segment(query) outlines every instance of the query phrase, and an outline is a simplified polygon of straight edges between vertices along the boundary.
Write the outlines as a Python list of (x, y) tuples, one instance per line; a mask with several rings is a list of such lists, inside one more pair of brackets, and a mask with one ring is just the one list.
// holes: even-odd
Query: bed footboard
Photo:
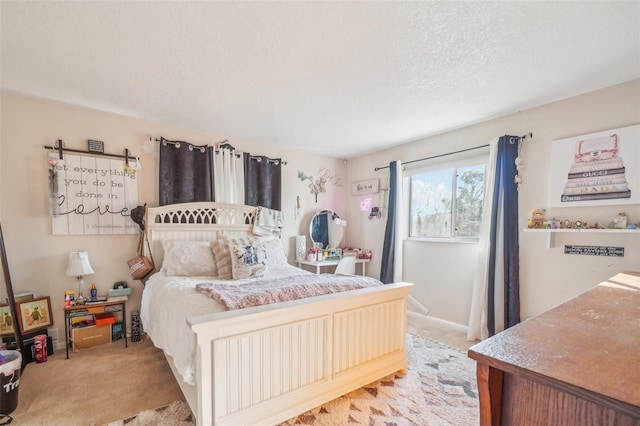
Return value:
[(413, 284), (397, 283), (388, 285), (269, 305), (190, 318), (189, 322), (197, 337), (197, 410), (196, 417), (198, 425), (272, 425), (286, 420), (399, 370), (405, 369), (408, 364), (406, 352), (407, 298)]

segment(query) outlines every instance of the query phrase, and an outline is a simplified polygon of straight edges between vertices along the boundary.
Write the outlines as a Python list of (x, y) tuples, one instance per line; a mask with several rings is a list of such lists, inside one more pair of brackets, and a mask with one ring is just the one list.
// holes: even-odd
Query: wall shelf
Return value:
[(547, 235), (547, 242), (546, 247), (549, 248), (553, 247), (555, 244), (555, 233), (589, 233), (612, 234), (617, 234), (634, 233), (640, 235), (640, 229), (589, 229), (591, 228), (583, 229), (549, 229), (529, 228), (525, 228), (522, 232), (535, 233), (542, 233)]

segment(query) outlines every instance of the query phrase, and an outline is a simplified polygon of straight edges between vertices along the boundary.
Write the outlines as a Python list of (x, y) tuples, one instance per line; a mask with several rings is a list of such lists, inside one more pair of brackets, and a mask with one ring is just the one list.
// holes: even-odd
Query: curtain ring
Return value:
[(274, 164), (277, 165), (279, 165), (279, 161), (278, 160), (274, 160)]
[(257, 157), (256, 161), (259, 163), (263, 160), (262, 159), (261, 157)]
[(162, 144), (163, 146), (167, 146), (167, 141), (164, 139), (162, 139)]
[(179, 149), (181, 145), (180, 142), (175, 142), (174, 145), (176, 149)]
[(191, 145), (188, 146), (189, 151), (193, 151), (193, 146)]
[(205, 147), (200, 147), (200, 152), (204, 154), (206, 151)]

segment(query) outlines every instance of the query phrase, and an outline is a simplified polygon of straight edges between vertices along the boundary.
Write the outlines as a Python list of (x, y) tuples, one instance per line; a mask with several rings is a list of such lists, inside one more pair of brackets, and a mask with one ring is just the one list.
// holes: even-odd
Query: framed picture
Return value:
[(48, 296), (28, 301), (17, 303), (19, 319), (20, 330), (24, 333), (39, 329), (46, 328), (54, 324), (51, 314), (51, 310), (50, 297)]
[(379, 178), (374, 178), (376, 179), (371, 179), (363, 181), (355, 182), (352, 185), (352, 195), (357, 195), (377, 193), (379, 192)]
[(0, 336), (14, 335), (15, 332), (14, 327), (14, 323), (11, 312), (10, 305), (0, 305)]
[(549, 207), (572, 207), (640, 204), (640, 125), (630, 126), (553, 141), (551, 152), (551, 167)]

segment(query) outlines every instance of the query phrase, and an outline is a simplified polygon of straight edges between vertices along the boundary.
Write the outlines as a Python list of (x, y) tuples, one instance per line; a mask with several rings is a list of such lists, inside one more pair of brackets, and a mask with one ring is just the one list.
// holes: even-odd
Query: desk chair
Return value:
[(355, 275), (355, 266), (356, 256), (343, 256), (336, 267), (334, 274), (338, 274), (351, 275)]

